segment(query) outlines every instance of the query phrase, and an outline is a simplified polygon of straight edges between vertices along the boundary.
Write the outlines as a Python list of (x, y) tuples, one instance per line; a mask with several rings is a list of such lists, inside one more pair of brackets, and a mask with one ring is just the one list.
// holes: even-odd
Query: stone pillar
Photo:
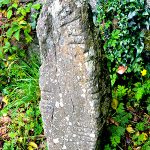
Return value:
[(92, 18), (92, 9), (94, 9), (96, 2), (92, 0), (89, 5), (86, 1), (80, 0), (47, 0), (43, 6), (37, 25), (37, 33), (39, 41), (41, 54), (42, 64), (40, 70), (40, 79), (41, 97), (40, 108), (44, 125), (44, 129), (47, 140), (49, 150), (91, 150), (96, 149), (97, 141), (99, 135), (107, 117), (109, 106), (111, 98), (110, 83), (106, 62), (103, 52), (100, 49), (100, 44), (97, 39), (97, 35)]

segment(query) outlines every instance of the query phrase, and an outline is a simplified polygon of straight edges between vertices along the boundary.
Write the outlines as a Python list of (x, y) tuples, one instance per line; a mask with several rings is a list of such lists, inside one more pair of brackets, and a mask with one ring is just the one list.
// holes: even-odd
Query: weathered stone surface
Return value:
[[(49, 150), (59, 150), (63, 149), (74, 150), (91, 150), (96, 149), (97, 141), (100, 132), (105, 122), (109, 107), (111, 97), (110, 90), (110, 85), (106, 62), (102, 51), (100, 51), (100, 43), (97, 42), (97, 34), (94, 28), (94, 25), (92, 21), (92, 11), (90, 5), (94, 9), (96, 1), (92, 0), (89, 5), (87, 1), (77, 0), (48, 0), (43, 6), (37, 25), (37, 32), (39, 41), (42, 64), (40, 71), (40, 79), (41, 97), (40, 108), (42, 115), (44, 124), (44, 128)], [(91, 58), (98, 57), (95, 59)]]

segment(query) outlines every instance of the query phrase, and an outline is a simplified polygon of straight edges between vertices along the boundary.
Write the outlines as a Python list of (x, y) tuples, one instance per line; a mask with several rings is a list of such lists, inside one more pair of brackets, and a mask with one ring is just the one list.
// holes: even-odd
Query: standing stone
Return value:
[(106, 61), (103, 53), (100, 49), (101, 46), (97, 39), (97, 33), (93, 23), (92, 8), (94, 11), (96, 2), (92, 0), (88, 5), (87, 1), (79, 0), (47, 0), (43, 6), (37, 25), (37, 33), (39, 41), (42, 64), (40, 71), (40, 79), (41, 97), (40, 108), (43, 120), (45, 134), (47, 138), (48, 150), (89, 150), (98, 149), (97, 145), (99, 142), (98, 138), (101, 132), (107, 116), (111, 98), (110, 81), (107, 69)]

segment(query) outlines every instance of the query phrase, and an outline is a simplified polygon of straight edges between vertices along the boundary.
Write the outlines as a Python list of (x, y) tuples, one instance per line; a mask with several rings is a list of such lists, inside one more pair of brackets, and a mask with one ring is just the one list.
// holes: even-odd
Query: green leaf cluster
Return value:
[[(40, 135), (43, 135), (43, 131), (42, 122), (41, 116), (39, 108), (40, 93), (39, 86), (39, 68), (40, 64), (37, 57), (33, 55), (29, 58), (27, 51), (28, 44), (32, 41), (32, 34), (33, 36), (35, 31), (36, 21), (41, 5), (37, 3), (36, 4), (30, 3), (32, 2), (22, 4), (15, 0), (0, 0), (0, 24), (1, 22), (0, 31), (1, 34), (0, 37), (1, 44), (0, 49), (0, 95), (3, 97), (7, 97), (7, 102), (4, 102), (4, 105), (0, 112), (0, 117), (5, 116), (11, 118), (11, 123), (7, 124), (7, 136), (10, 138), (6, 138), (1, 137), (1, 142), (2, 140), (4, 150), (12, 150), (27, 149), (29, 141), (36, 141), (37, 145), (41, 143), (45, 140), (44, 137), (36, 138)], [(31, 20), (27, 19), (29, 18), (32, 8), (37, 12), (31, 16)]]
[(109, 139), (108, 136), (103, 148), (106, 150), (126, 149), (130, 150), (139, 148), (143, 150), (149, 149), (149, 128), (150, 108), (150, 72), (149, 45), (148, 43), (150, 19), (149, 21), (150, 9), (146, 5), (146, 1), (142, 0), (109, 0), (105, 1), (103, 0), (99, 0), (97, 7), (97, 19), (96, 24), (99, 31), (99, 39), (108, 61), (108, 67), (110, 74), (112, 89), (112, 108), (111, 113), (108, 119), (107, 129), (109, 133)]
[(141, 70), (143, 63), (141, 55), (144, 49), (144, 38), (145, 30), (149, 30), (149, 18), (150, 10), (146, 7), (144, 6), (146, 5), (144, 1), (128, 1), (124, 0), (120, 1), (118, 0), (112, 1), (108, 0), (107, 2), (100, 0), (98, 3), (97, 14), (98, 12), (97, 19), (97, 24), (99, 28), (102, 41), (104, 50), (109, 61), (108, 63), (109, 63), (110, 68), (117, 68), (122, 65), (128, 67), (128, 72), (138, 72)]

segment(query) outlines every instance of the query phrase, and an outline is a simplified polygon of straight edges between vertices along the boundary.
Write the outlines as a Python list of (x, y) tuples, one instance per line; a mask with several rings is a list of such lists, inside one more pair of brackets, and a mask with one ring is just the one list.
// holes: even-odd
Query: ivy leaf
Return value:
[(32, 5), (32, 8), (37, 9), (35, 10), (39, 10), (41, 6), (40, 4), (36, 4)]
[(33, 31), (36, 27), (36, 21), (34, 21), (31, 23), (30, 24), (32, 28)]
[(30, 4), (27, 4), (26, 8), (25, 6), (25, 11), (28, 13), (30, 13), (31, 9), (32, 3), (28, 3)]
[(149, 26), (150, 26), (148, 21), (145, 22), (145, 23), (147, 30), (149, 30)]
[(135, 15), (136, 17), (136, 12), (134, 10), (132, 13), (131, 11), (128, 15), (128, 19), (132, 19)]
[(16, 39), (17, 40), (19, 41), (20, 37), (20, 30), (16, 31), (18, 32), (14, 32), (16, 33), (13, 35)]
[(12, 15), (12, 10), (10, 9), (7, 13), (7, 18), (10, 19)]
[(144, 11), (142, 15), (147, 16), (150, 14), (146, 11), (145, 12)]
[(138, 55), (141, 54), (144, 48), (144, 46), (142, 46), (136, 45), (135, 47), (137, 51), (136, 56), (140, 56)]

